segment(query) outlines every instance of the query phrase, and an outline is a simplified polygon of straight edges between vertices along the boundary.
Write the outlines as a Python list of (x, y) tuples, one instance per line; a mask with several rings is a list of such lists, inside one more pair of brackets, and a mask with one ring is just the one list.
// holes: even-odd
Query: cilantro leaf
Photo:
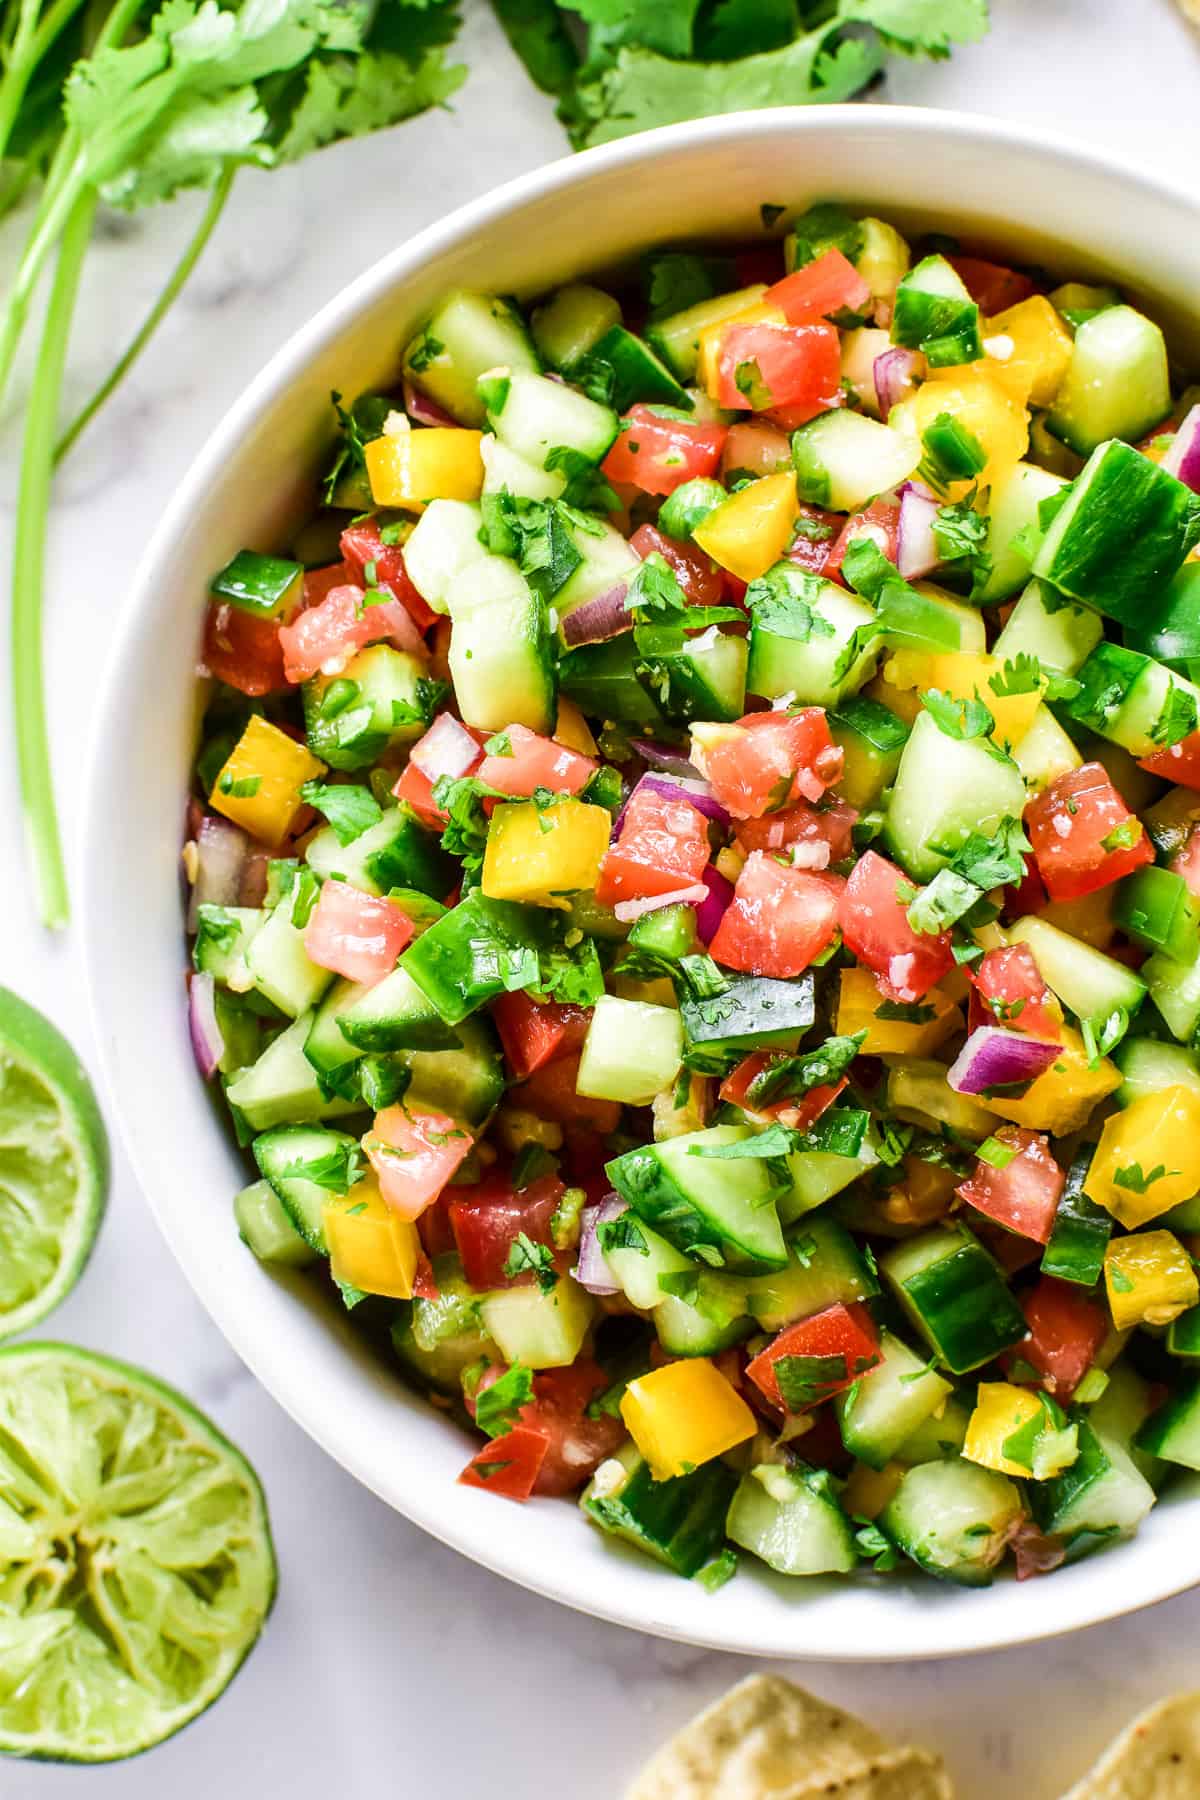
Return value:
[(538, 88), (550, 94), (561, 94), (569, 87), (577, 72), (579, 57), (555, 0), (493, 0), (493, 8), (511, 47), (523, 63), (531, 79)]
[(1143, 832), (1142, 822), (1134, 816), (1130, 816), (1118, 824), (1101, 839), (1101, 845), (1104, 850), (1110, 852), (1132, 849), (1140, 842)]
[(1166, 702), (1151, 732), (1153, 742), (1160, 747), (1168, 748), (1196, 731), (1198, 722), (1196, 699), (1191, 693), (1172, 682), (1169, 686)]
[(625, 610), (633, 615), (638, 650), (647, 656), (662, 656), (678, 652), (686, 642), (685, 630), (702, 629), (715, 624), (737, 621), (745, 617), (740, 608), (723, 606), (689, 606), (680, 583), (662, 555), (655, 551), (641, 563), (627, 589), (624, 604)]
[(875, 1017), (881, 1020), (921, 1024), (931, 1022), (937, 1015), (935, 1007), (927, 1004), (907, 1002), (897, 1002), (885, 999), (875, 1009)]
[(1116, 1169), (1112, 1177), (1114, 1185), (1138, 1194), (1143, 1194), (1156, 1182), (1169, 1175), (1177, 1175), (1180, 1171), (1168, 1171), (1163, 1163), (1158, 1164), (1148, 1172), (1144, 1172), (1139, 1162), (1135, 1161), (1129, 1166)]
[(990, 837), (974, 832), (954, 851), (940, 844), (932, 847), (948, 857), (949, 868), (984, 892), (1003, 886), (1018, 886), (1025, 876), (1024, 854), (1032, 850), (1020, 819), (1005, 817)]
[(773, 635), (804, 643), (813, 637), (831, 637), (835, 635), (834, 628), (814, 607), (824, 584), (817, 578), (795, 565), (780, 563), (750, 583), (744, 598), (755, 624)]
[(840, 1080), (860, 1050), (867, 1034), (865, 1030), (851, 1035), (830, 1037), (817, 1049), (774, 1060), (753, 1077), (745, 1095), (751, 1107), (760, 1107), (777, 1101), (801, 1098), (816, 1087), (831, 1084)]
[(367, 787), (351, 784), (327, 785), (315, 780), (302, 784), (299, 797), (322, 814), (332, 828), (340, 845), (348, 845), (383, 817), (383, 809)]
[(580, 565), (583, 559), (571, 531), (568, 512), (560, 503), (517, 497), (504, 490), (481, 497), (482, 523), (478, 537), (488, 551), (514, 560), (530, 585), (543, 598), (550, 601)]
[(971, 740), (990, 735), (995, 727), (994, 717), (985, 704), (976, 696), (968, 699), (952, 696), (936, 688), (932, 688), (921, 693), (921, 702), (944, 734), (957, 740)]
[(717, 1145), (691, 1143), (687, 1154), (717, 1160), (771, 1159), (788, 1154), (796, 1145), (797, 1133), (775, 1122), (764, 1130), (744, 1138)]
[(546, 471), (561, 473), (567, 481), (560, 499), (560, 506), (606, 513), (618, 510), (620, 503), (618, 497), (601, 472), (582, 452), (570, 446), (555, 446), (548, 451), (544, 464)]
[(968, 913), (984, 897), (981, 888), (952, 869), (944, 867), (917, 895), (907, 908), (907, 921), (912, 930), (921, 934), (938, 935)]
[(935, 546), (943, 563), (951, 567), (963, 568), (970, 574), (972, 595), (980, 593), (991, 571), (992, 560), (989, 548), (990, 536), (989, 522), (972, 505), (970, 495), (962, 500), (940, 506), (933, 521), (932, 530)]
[(497, 1380), (477, 1395), (475, 1401), (475, 1424), (491, 1438), (501, 1437), (517, 1423), (521, 1409), (533, 1399), (533, 1375), (531, 1370), (519, 1363), (514, 1363)]
[(524, 1232), (519, 1232), (513, 1240), (504, 1263), (504, 1274), (510, 1279), (514, 1279), (531, 1272), (541, 1293), (550, 1293), (557, 1284), (558, 1276), (554, 1266), (553, 1253), (547, 1245), (535, 1242)]
[(845, 1381), (849, 1372), (845, 1353), (823, 1356), (787, 1355), (777, 1358), (771, 1365), (786, 1411), (797, 1414), (825, 1399)]

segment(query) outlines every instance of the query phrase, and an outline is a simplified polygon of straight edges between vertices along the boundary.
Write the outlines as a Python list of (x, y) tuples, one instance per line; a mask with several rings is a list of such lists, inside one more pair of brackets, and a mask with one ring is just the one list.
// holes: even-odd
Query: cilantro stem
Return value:
[(84, 0), (55, 0), (40, 22), (38, 16), (42, 0), (22, 0), (15, 32), (6, 52), (3, 78), (0, 82), (0, 157), (4, 154), (31, 79), (41, 61), (70, 20), (79, 10)]
[(69, 907), (53, 787), (45, 709), (42, 644), (44, 565), (56, 419), (65, 365), (69, 328), (96, 205), (95, 194), (85, 190), (66, 219), (25, 418), (13, 559), (12, 624), (13, 699), (19, 778), (41, 916), (47, 927), (58, 929), (67, 923)]
[(197, 228), (157, 300), (123, 354), (103, 382), (76, 416), (60, 439), (53, 455), (56, 463), (64, 457), (95, 415), (125, 378), (151, 340), (162, 320), (184, 286), (207, 244), (226, 204), (238, 166), (230, 162), (220, 176)]

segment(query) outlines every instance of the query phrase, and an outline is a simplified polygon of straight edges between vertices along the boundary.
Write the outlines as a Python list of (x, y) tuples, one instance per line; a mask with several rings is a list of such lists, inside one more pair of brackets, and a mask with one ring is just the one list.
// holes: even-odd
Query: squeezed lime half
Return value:
[(258, 1478), (241, 1453), (185, 1399), (141, 1370), (65, 1344), (22, 1344), (0, 1349), (0, 1751), (18, 1756), (89, 1762), (115, 1761), (152, 1747), (199, 1715), (219, 1697), (257, 1640), (275, 1595), (276, 1567), (265, 1500)]
[(69, 1293), (85, 1264), (104, 1210), (108, 1175), (108, 1152), (104, 1126), (88, 1077), (72, 1047), (50, 1022), (10, 990), (0, 987), (0, 1339), (26, 1329), (45, 1317)]

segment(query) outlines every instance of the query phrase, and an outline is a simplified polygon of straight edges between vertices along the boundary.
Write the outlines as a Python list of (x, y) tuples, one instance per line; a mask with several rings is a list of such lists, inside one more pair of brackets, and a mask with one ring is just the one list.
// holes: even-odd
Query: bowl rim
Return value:
[(410, 1481), (402, 1500), (383, 1490), (353, 1438), (308, 1415), (296, 1396), (281, 1397), (266, 1343), (223, 1291), (219, 1272), (187, 1255), (175, 1232), (171, 1207), (156, 1197), (104, 1023), (98, 964), (105, 951), (103, 890), (108, 794), (104, 745), (118, 743), (129, 690), (125, 683), (155, 586), (168, 575), (171, 547), (250, 423), (279, 399), (322, 349), (421, 265), (523, 203), (571, 188), (594, 172), (637, 169), (682, 146), (841, 130), (960, 141), (1002, 153), (1008, 147), (1114, 180), (1121, 187), (1197, 212), (1196, 198), (1181, 181), (1123, 161), (1119, 154), (1060, 133), (984, 114), (886, 104), (772, 108), (677, 123), (558, 158), (485, 192), (395, 246), (329, 299), (281, 344), (203, 441), (139, 557), (114, 628), (86, 752), (84, 799), (76, 837), (85, 990), (104, 1094), (138, 1185), (186, 1280), (231, 1347), (268, 1393), (324, 1452), (388, 1505), (446, 1546), (525, 1589), (582, 1614), (664, 1638), (731, 1653), (853, 1664), (890, 1658), (915, 1661), (982, 1653), (1063, 1635), (1156, 1605), (1200, 1583), (1200, 1558), (1161, 1557), (1161, 1577), (1117, 1598), (1115, 1583), (1093, 1582), (1094, 1600), (1059, 1613), (1048, 1607), (1013, 1609), (999, 1629), (972, 1627), (968, 1594), (962, 1606), (945, 1610), (939, 1639), (914, 1648), (875, 1642), (863, 1651), (845, 1646), (816, 1649), (758, 1641), (753, 1632), (717, 1629), (717, 1608), (712, 1631), (677, 1624), (660, 1611), (624, 1606), (572, 1580), (566, 1566), (543, 1572), (521, 1550), (509, 1551), (502, 1530), (469, 1544), (439, 1517), (436, 1492), (422, 1476)]

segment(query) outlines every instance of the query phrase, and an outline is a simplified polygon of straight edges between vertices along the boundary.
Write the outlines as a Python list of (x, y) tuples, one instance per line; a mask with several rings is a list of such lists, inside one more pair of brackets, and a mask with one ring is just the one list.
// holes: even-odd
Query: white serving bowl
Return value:
[(547, 1499), (516, 1507), (455, 1484), (470, 1443), (359, 1342), (340, 1306), (307, 1281), (268, 1274), (237, 1239), (230, 1202), (246, 1171), (194, 1067), (185, 1020), (179, 845), (196, 721), (195, 666), (208, 576), (245, 542), (267, 549), (305, 511), (329, 438), (331, 388), (351, 395), (396, 377), (402, 343), (438, 295), (457, 284), (529, 295), (660, 243), (758, 234), (763, 201), (796, 207), (834, 196), (887, 217), (959, 232), (1074, 275), (1122, 279), (1170, 326), (1177, 345), (1200, 363), (1200, 216), (1187, 196), (1095, 152), (981, 118), (915, 110), (840, 106), (739, 115), (654, 132), (548, 166), (468, 206), (398, 248), (351, 285), (282, 348), (201, 450), (143, 559), (123, 616), (93, 743), (84, 848), (86, 956), (97, 1035), (113, 1102), (135, 1169), (178, 1261), (224, 1334), (277, 1400), (345, 1468), (406, 1516), (473, 1559), (535, 1590), (604, 1619), (730, 1651), (853, 1661), (966, 1653), (1065, 1632), (1162, 1599), (1200, 1580), (1200, 1488), (1177, 1488), (1132, 1543), (1028, 1585), (1004, 1579), (985, 1591), (958, 1590), (927, 1581), (786, 1581), (746, 1561), (737, 1580), (714, 1597), (587, 1527), (571, 1504)]

